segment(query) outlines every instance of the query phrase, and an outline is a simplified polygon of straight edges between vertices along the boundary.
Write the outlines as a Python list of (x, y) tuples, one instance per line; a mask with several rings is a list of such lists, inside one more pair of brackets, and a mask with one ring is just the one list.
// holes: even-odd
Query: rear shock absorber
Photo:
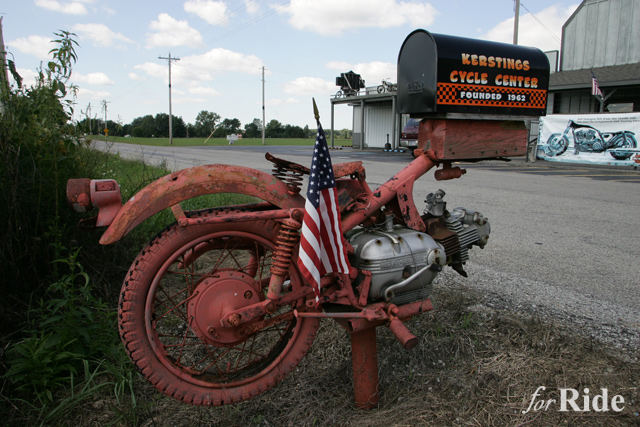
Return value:
[(294, 218), (296, 211), (291, 218), (283, 220), (277, 239), (270, 270), (271, 274), (267, 297), (270, 300), (275, 300), (279, 298), (284, 281), (288, 275), (288, 271), (292, 260), (293, 252), (299, 243), (300, 237), (299, 229), (302, 227), (301, 223)]

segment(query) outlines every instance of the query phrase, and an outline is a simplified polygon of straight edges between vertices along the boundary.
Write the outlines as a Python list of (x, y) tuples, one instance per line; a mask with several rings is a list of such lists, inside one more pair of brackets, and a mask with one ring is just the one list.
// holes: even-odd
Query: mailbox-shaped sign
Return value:
[(428, 113), (453, 113), (540, 116), (545, 114), (549, 76), (549, 63), (545, 54), (536, 48), (430, 33), (424, 30), (416, 30), (407, 37), (401, 48), (398, 59), (398, 112), (424, 118)]
[(545, 114), (549, 79), (549, 63), (546, 54), (535, 48), (429, 33), (424, 30), (416, 30), (407, 37), (401, 48), (398, 59), (398, 78), (397, 105), (399, 113), (422, 119), (419, 127), (418, 148), (432, 151), (436, 158), (443, 160), (472, 160), (524, 156), (527, 149), (527, 131), (524, 121), (530, 117), (537, 117)]

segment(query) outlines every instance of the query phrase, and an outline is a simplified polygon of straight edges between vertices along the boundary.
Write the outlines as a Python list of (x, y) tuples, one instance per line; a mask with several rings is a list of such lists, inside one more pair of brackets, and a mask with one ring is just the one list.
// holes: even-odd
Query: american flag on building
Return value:
[(313, 287), (318, 302), (319, 298), (321, 277), (331, 272), (348, 273), (350, 267), (342, 240), (341, 220), (337, 198), (337, 193), (331, 160), (324, 132), (318, 121), (318, 129), (310, 172), (302, 231), (299, 255), (297, 263), (303, 276)]
[(592, 95), (598, 96), (603, 99), (603, 94), (600, 88), (597, 80), (593, 71), (591, 71), (592, 77), (592, 82), (591, 80), (592, 86)]

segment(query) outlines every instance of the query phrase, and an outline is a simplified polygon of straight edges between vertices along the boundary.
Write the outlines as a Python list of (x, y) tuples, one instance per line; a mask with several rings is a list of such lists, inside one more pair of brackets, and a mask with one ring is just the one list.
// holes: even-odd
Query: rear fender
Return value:
[(246, 167), (219, 164), (199, 166), (182, 170), (160, 178), (146, 187), (129, 199), (119, 211), (111, 224), (100, 239), (100, 243), (105, 245), (116, 242), (145, 220), (163, 210), (186, 200), (203, 195), (221, 193), (236, 193), (256, 197), (282, 209), (297, 208), (304, 208), (305, 199), (299, 194), (293, 194), (289, 192), (286, 184), (270, 174)]

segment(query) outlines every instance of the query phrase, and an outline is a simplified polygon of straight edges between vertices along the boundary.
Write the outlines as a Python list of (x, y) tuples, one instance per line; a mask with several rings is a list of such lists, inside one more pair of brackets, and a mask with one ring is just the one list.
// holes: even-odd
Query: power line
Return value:
[(527, 8), (524, 4), (520, 2), (520, 4), (537, 22), (544, 27), (549, 34), (555, 39), (559, 42), (561, 43), (561, 39), (556, 36), (550, 29)]

